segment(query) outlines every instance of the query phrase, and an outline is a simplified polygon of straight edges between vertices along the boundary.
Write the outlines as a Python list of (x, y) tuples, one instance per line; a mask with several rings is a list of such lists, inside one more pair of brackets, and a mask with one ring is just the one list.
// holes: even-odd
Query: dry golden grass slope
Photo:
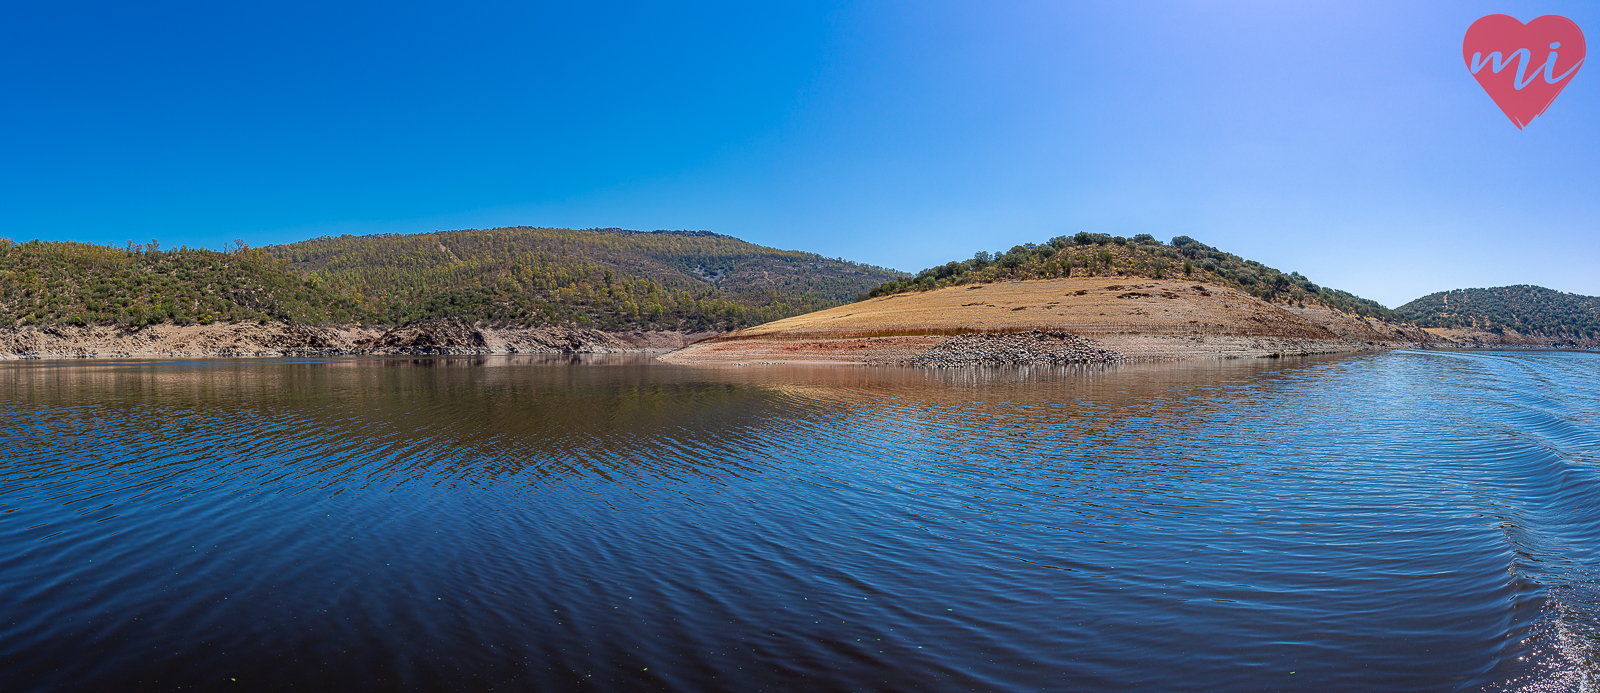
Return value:
[(1177, 358), (1259, 356), (1290, 353), (1320, 353), (1440, 342), (1444, 340), (1418, 328), (1362, 318), (1319, 306), (1296, 307), (1269, 303), (1232, 288), (1174, 280), (1098, 278), (1070, 278), (969, 285), (918, 293), (896, 294), (780, 320), (713, 338), (669, 355), (668, 360), (684, 362), (750, 361), (838, 361), (865, 362), (906, 359), (955, 334), (982, 332), (1065, 331), (1089, 338), (1130, 358), (1172, 359)]

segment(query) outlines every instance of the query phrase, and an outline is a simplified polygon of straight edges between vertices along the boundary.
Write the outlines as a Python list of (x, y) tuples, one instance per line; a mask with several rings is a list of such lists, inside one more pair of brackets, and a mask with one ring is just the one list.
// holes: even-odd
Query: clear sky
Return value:
[(238, 237), (256, 245), (341, 233), (411, 232), (504, 225), (711, 230), (766, 244), (911, 270), (1075, 231), (1190, 237), (1394, 306), (1435, 290), (1524, 283), (1600, 295), (1600, 65), (1580, 72), (1547, 113), (1519, 132), (1468, 74), (1459, 57), (1464, 30), (1482, 14), (1565, 15), (1600, 37), (1600, 4), (1571, 2), (1083, 3), (1050, 2), (410, 3), (98, 3), (65, 1), (0, 4), (0, 236), (115, 243), (150, 241), (217, 248)]

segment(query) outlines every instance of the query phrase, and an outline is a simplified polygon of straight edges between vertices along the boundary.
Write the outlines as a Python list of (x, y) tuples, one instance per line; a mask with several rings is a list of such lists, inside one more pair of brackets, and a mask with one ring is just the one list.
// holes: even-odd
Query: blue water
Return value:
[(941, 370), (817, 366), (682, 367), (631, 356), (0, 364), (0, 690), (116, 690), (1087, 691), (1585, 691), (1600, 668), (1600, 595), (1591, 576), (1600, 563), (1600, 354), (1549, 352), (1398, 352), (1363, 356), (1084, 368)]

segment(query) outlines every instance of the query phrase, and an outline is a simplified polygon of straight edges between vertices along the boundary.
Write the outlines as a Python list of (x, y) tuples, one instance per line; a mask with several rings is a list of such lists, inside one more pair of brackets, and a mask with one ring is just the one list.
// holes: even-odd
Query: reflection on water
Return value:
[(962, 370), (805, 366), (687, 368), (626, 356), (3, 364), (0, 377), (0, 672), (20, 690), (241, 688), (729, 690), (1575, 690), (1595, 670), (1597, 601), (1585, 574), (1596, 565), (1600, 390), (1594, 353), (1401, 353), (1342, 358), (1137, 366)]

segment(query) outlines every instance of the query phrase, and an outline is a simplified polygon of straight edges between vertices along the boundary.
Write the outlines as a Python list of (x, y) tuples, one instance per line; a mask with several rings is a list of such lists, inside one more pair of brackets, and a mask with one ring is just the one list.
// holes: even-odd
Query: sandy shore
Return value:
[(320, 356), (324, 355), (665, 352), (686, 346), (715, 333), (645, 332), (608, 332), (558, 327), (485, 327), (437, 323), (399, 327), (361, 326), (318, 327), (280, 323), (239, 323), (203, 325), (155, 325), (134, 329), (98, 326), (78, 327), (49, 326), (0, 329), (0, 359), (69, 358)]

